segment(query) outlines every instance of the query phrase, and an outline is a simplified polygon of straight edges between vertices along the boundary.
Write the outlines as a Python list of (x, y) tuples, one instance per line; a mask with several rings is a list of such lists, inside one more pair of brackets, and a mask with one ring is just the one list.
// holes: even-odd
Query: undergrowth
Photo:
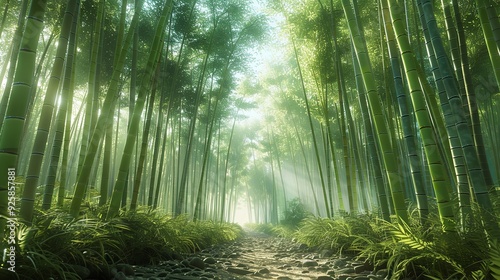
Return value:
[[(33, 226), (19, 225), (17, 230), (16, 267), (17, 276), (21, 279), (79, 279), (75, 272), (76, 266), (83, 266), (104, 271), (111, 265), (117, 263), (140, 264), (156, 264), (163, 260), (176, 258), (180, 255), (204, 249), (212, 245), (234, 240), (244, 234), (240, 226), (233, 224), (204, 221), (192, 222), (185, 216), (173, 217), (155, 212), (144, 210), (123, 213), (118, 217), (106, 222), (102, 218), (103, 208), (93, 208), (88, 210), (81, 218), (73, 219), (66, 211), (57, 209), (37, 213)], [(3, 268), (0, 274), (1, 280), (5, 272), (12, 278), (12, 273)]]
[(484, 225), (480, 222), (476, 208), (468, 221), (467, 228), (453, 232), (443, 232), (438, 215), (430, 215), (424, 219), (420, 219), (415, 210), (407, 223), (398, 223), (394, 220), (389, 222), (368, 214), (360, 214), (356, 215), (343, 213), (332, 219), (309, 216), (302, 220), (296, 230), (290, 232), (290, 228), (283, 225), (274, 226), (266, 225), (255, 225), (254, 230), (265, 230), (266, 233), (294, 238), (298, 242), (317, 249), (329, 249), (339, 254), (350, 254), (361, 260), (366, 260), (373, 264), (376, 269), (388, 269), (389, 273), (388, 279), (500, 279), (500, 242), (494, 238), (487, 238)]

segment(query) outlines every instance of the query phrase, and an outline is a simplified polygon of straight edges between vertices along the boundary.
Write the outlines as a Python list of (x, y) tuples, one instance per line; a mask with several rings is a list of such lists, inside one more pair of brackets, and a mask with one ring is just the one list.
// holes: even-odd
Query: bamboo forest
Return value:
[(0, 279), (106, 280), (209, 279), (351, 280), (418, 279), (500, 279), (500, 0), (0, 0)]

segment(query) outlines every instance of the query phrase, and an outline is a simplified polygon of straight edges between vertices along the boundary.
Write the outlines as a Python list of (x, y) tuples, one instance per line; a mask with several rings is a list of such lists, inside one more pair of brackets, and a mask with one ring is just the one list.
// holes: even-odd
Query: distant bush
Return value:
[(282, 214), (282, 219), (280, 220), (280, 224), (293, 229), (297, 229), (302, 221), (312, 215), (306, 209), (302, 203), (299, 198), (295, 198), (288, 202), (286, 208)]
[(253, 231), (262, 233), (270, 235), (274, 235), (276, 234), (272, 231), (275, 227), (275, 226), (269, 223), (263, 224), (249, 223), (251, 224), (247, 224), (244, 226)]

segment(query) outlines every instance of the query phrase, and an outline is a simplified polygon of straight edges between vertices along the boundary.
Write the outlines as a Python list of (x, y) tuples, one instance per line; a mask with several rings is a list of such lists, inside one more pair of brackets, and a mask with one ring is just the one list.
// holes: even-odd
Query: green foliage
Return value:
[(496, 240), (491, 243), (490, 254), (490, 258), (491, 264), (490, 262), (489, 268), (494, 279), (500, 279), (500, 245), (497, 240)]
[(312, 217), (305, 219), (298, 230), (295, 235), (298, 241), (307, 245), (322, 248), (332, 249), (340, 252), (343, 251), (355, 252), (360, 250), (359, 245), (362, 240), (380, 240), (379, 233), (375, 227), (377, 225), (369, 222), (369, 216), (346, 215), (346, 216), (336, 219)]
[(284, 217), (280, 220), (280, 224), (284, 226), (289, 228), (294, 229), (298, 228), (299, 224), (306, 218), (311, 215), (306, 209), (299, 198), (295, 198), (288, 202), (285, 210), (282, 215)]
[(297, 229), (282, 225), (275, 225), (268, 223), (266, 224), (247, 224), (246, 227), (253, 231), (266, 234), (266, 235), (282, 237), (283, 238), (293, 238), (295, 233)]
[(424, 228), (415, 218), (410, 220), (410, 225), (404, 223), (395, 224), (380, 220), (376, 222), (380, 228), (385, 234), (385, 238), (376, 242), (366, 242), (360, 256), (369, 259), (375, 266), (388, 268), (392, 273), (392, 279), (400, 279), (406, 277), (421, 279), (444, 279), (457, 276), (466, 278), (471, 276), (473, 271), (480, 267), (481, 255), (484, 256), (486, 245), (481, 234), (475, 233), (476, 238), (471, 239), (474, 235), (470, 233), (466, 234), (460, 234), (456, 232), (442, 232), (438, 217), (431, 217)]
[(245, 226), (251, 230), (257, 232), (263, 233), (269, 235), (273, 235), (276, 233), (272, 230), (276, 227), (271, 224), (268, 223), (264, 224), (246, 224)]
[(296, 233), (296, 228), (288, 227), (290, 226), (281, 225), (277, 225), (272, 227), (272, 235), (273, 235), (284, 238), (293, 238), (295, 231)]
[(378, 268), (386, 268), (391, 272), (390, 279), (500, 279), (500, 247), (497, 241), (488, 242), (483, 225), (472, 221), (468, 231), (452, 232), (443, 232), (438, 216), (431, 215), (425, 222), (425, 226), (421, 224), (419, 217), (415, 216), (410, 219), (409, 224), (403, 223), (392, 223), (366, 215), (346, 215), (335, 219), (309, 217), (302, 222), (299, 228), (293, 235), (298, 241), (312, 247), (332, 249), (338, 253), (356, 253), (359, 259), (366, 260)]
[(116, 218), (104, 223), (98, 216), (104, 211), (100, 208), (90, 209), (83, 218), (74, 219), (67, 212), (60, 210), (51, 210), (45, 213), (38, 213), (36, 221), (31, 228), (21, 224), (18, 229), (18, 249), (17, 263), (21, 264), (16, 270), (21, 277), (27, 277), (31, 279), (45, 279), (51, 277), (62, 279), (78, 279), (77, 274), (73, 273), (73, 264), (89, 267), (96, 267), (105, 268), (110, 264), (123, 262), (131, 264), (149, 264), (172, 258), (179, 254), (191, 253), (209, 246), (234, 240), (242, 236), (242, 228), (234, 224), (216, 223), (209, 221), (192, 222), (185, 216), (172, 217), (155, 212), (149, 212), (141, 210), (134, 212), (129, 211)]
[(16, 271), (24, 277), (30, 277), (34, 279), (42, 279), (50, 277), (56, 277), (66, 279), (78, 279), (76, 274), (72, 273), (72, 264), (86, 265), (90, 263), (94, 265), (107, 265), (106, 257), (110, 254), (117, 256), (123, 256), (123, 247), (118, 238), (127, 225), (106, 223), (94, 218), (84, 218), (74, 219), (65, 212), (56, 210), (45, 213), (37, 213), (37, 219), (32, 227), (20, 225), (18, 233), (18, 240), (21, 248), (18, 258), (19, 267)]

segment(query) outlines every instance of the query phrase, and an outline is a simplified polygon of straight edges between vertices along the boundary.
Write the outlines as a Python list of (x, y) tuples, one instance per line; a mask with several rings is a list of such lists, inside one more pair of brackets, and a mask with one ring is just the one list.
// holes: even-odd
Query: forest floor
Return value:
[(327, 280), (331, 279), (338, 280), (381, 280), (387, 275), (387, 270), (373, 271), (373, 267), (360, 261), (356, 261), (352, 256), (339, 256), (328, 250), (311, 250), (304, 245), (298, 244), (290, 240), (248, 231), (245, 237), (237, 241), (228, 244), (216, 246), (191, 255), (185, 256), (182, 259), (167, 261), (155, 266), (118, 266), (112, 273), (115, 280), (137, 279), (136, 280), (146, 279), (150, 280), (161, 279), (218, 279), (222, 280), (237, 279), (273, 279), (290, 280), (308, 279)]

